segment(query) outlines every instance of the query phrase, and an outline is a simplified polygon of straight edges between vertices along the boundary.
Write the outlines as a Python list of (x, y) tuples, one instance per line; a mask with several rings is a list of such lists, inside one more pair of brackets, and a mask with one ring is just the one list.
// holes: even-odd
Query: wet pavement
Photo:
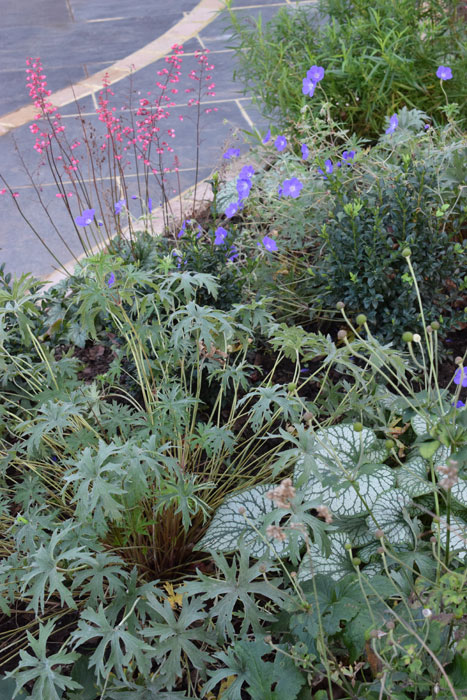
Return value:
[[(0, 198), (0, 264), (5, 261), (6, 271), (19, 275), (25, 271), (47, 279), (57, 265), (52, 256), (25, 222), (17, 206), (60, 261), (66, 264), (82, 252), (69, 214), (57, 194), (57, 187), (46, 166), (38, 169), (40, 158), (33, 148), (35, 138), (30, 131), (32, 114), (23, 108), (28, 102), (28, 91), (25, 85), (25, 58), (29, 56), (41, 58), (49, 89), (60, 95), (62, 120), (70, 143), (81, 134), (81, 118), (85, 118), (88, 129), (102, 130), (96, 112), (101, 75), (94, 77), (96, 73), (108, 69), (112, 75), (112, 105), (132, 104), (150, 92), (154, 94), (158, 71), (167, 66), (154, 40), (164, 36), (185, 46), (178, 94), (171, 95), (170, 118), (176, 131), (173, 147), (180, 160), (180, 184), (175, 176), (169, 176), (168, 187), (172, 196), (194, 184), (196, 165), (196, 108), (187, 106), (190, 71), (199, 68), (195, 52), (207, 48), (213, 65), (212, 78), (216, 85), (214, 96), (205, 95), (202, 100), (199, 179), (207, 177), (219, 166), (223, 151), (232, 144), (246, 150), (238, 133), (240, 129), (264, 131), (268, 127), (251, 103), (251, 97), (243, 95), (241, 85), (232, 81), (235, 63), (233, 50), (228, 48), (230, 36), (226, 11), (206, 13), (206, 6), (220, 8), (224, 4), (219, 0), (177, 0), (167, 7), (161, 0), (138, 0), (133, 4), (119, 0), (42, 0), (39, 4), (26, 0), (16, 0), (5, 5), (0, 33), (0, 128), (7, 132), (0, 136), (0, 172), (18, 196), (14, 199), (7, 193)], [(313, 4), (308, 0), (293, 2), (286, 0), (233, 0), (232, 6), (240, 17), (247, 19), (262, 16), (266, 22), (282, 7), (294, 8), (297, 4)], [(138, 191), (136, 176), (130, 172), (127, 179), (128, 195)], [(71, 85), (83, 96), (73, 103), (65, 90)], [(130, 78), (120, 76), (131, 67), (126, 61), (131, 55), (137, 68)], [(29, 170), (34, 182), (42, 186), (35, 190), (25, 170)], [(48, 211), (50, 219), (36, 199), (39, 195)], [(161, 195), (154, 186), (154, 202)], [(201, 5), (205, 13), (196, 14)], [(100, 183), (105, 190), (105, 175)]]

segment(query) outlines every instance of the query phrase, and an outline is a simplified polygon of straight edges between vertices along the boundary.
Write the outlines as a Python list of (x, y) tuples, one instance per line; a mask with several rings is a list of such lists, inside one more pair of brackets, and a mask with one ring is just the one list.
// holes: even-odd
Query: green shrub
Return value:
[[(273, 19), (263, 26), (260, 19), (255, 26), (241, 22), (231, 9), (230, 17), (239, 67), (236, 74), (263, 114), (283, 127), (298, 123), (302, 119), (301, 110), (304, 104), (312, 103), (315, 114), (321, 109), (319, 95), (322, 88), (330, 112), (335, 121), (341, 122), (352, 132), (373, 138), (380, 132), (385, 118), (405, 106), (428, 111), (436, 124), (445, 121), (444, 107), (445, 99), (436, 75), (438, 65), (449, 65), (454, 78), (443, 83), (450, 103), (458, 103), (464, 124), (466, 119), (467, 95), (466, 81), (467, 63), (465, 22), (455, 16), (458, 2), (419, 2), (415, 0), (359, 0), (353, 3), (346, 0), (321, 0), (321, 18), (314, 8), (281, 9)], [(326, 84), (320, 84), (313, 98), (302, 96), (302, 80), (313, 63), (325, 68)]]

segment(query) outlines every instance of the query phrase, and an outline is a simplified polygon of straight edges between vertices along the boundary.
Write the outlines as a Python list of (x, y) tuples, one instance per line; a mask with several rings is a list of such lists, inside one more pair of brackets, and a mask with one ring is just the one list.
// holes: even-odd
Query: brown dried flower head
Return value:
[(266, 534), (270, 537), (276, 539), (280, 541), (285, 541), (286, 539), (286, 535), (283, 529), (279, 526), (278, 526), (271, 525), (266, 528)]
[(293, 487), (291, 478), (285, 478), (278, 487), (266, 493), (266, 497), (274, 501), (275, 507), (289, 509), (291, 506), (291, 502), (296, 494), (296, 489)]
[(327, 506), (323, 505), (319, 506), (317, 506), (316, 509), (318, 516), (324, 519), (326, 523), (332, 523), (333, 519), (332, 515)]

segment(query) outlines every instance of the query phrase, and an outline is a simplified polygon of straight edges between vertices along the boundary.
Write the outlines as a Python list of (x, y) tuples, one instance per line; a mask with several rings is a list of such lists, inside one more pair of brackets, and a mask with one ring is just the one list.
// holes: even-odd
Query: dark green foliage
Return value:
[[(321, 0), (321, 18), (314, 7), (284, 8), (267, 24), (240, 23), (233, 10), (230, 15), (239, 65), (237, 75), (264, 115), (276, 120), (282, 127), (302, 121), (301, 106), (310, 104), (315, 113), (319, 112), (323, 94), (329, 103), (331, 116), (359, 135), (374, 137), (382, 132), (384, 117), (398, 111), (404, 105), (426, 110), (438, 124), (446, 119), (443, 110), (445, 98), (435, 73), (439, 65), (451, 66), (453, 79), (445, 82), (444, 86), (450, 102), (458, 103), (464, 121), (466, 117), (467, 85), (465, 79), (467, 63), (465, 24), (457, 13), (460, 2), (432, 0), (426, 4), (415, 0)], [(322, 65), (326, 71), (324, 80), (312, 98), (302, 96), (302, 80), (312, 64)]]
[(407, 263), (401, 253), (404, 248), (409, 247), (426, 317), (430, 321), (444, 319), (446, 328), (461, 319), (463, 310), (457, 311), (454, 306), (463, 277), (462, 260), (466, 259), (462, 246), (454, 242), (444, 220), (437, 213), (436, 179), (431, 165), (405, 159), (385, 172), (381, 171), (367, 178), (367, 186), (360, 195), (351, 189), (340, 190), (334, 206), (321, 230), (321, 236), (327, 245), (324, 259), (318, 266), (317, 279), (324, 282), (326, 288), (325, 299), (326, 306), (334, 306), (339, 301), (345, 302), (348, 313), (365, 312), (372, 330), (385, 340), (399, 340), (404, 330), (421, 330), (421, 320), (415, 286), (408, 272)]

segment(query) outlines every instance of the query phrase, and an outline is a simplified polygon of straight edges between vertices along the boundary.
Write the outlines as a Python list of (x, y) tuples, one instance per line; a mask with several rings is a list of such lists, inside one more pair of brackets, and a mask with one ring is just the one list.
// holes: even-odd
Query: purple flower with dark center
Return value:
[(274, 144), (276, 148), (279, 152), (283, 151), (286, 147), (287, 145), (287, 141), (286, 139), (283, 135), (279, 135), (276, 139)]
[(89, 225), (93, 222), (95, 214), (95, 209), (89, 209), (83, 211), (81, 215), (75, 218), (75, 223), (80, 226), (85, 226)]
[(394, 133), (394, 132), (398, 125), (399, 124), (397, 115), (395, 112), (390, 118), (389, 122), (389, 126), (385, 133), (390, 134)]
[(222, 227), (218, 227), (216, 231), (215, 232), (215, 237), (214, 244), (217, 245), (221, 245), (225, 243), (225, 241), (229, 234), (227, 230), (226, 229)]
[[(465, 403), (460, 400), (459, 399), (455, 405), (455, 407), (459, 409), (459, 408), (463, 408), (465, 407)], [(453, 403), (452, 405), (454, 405)]]
[(299, 196), (300, 192), (303, 187), (303, 183), (299, 179), (295, 177), (284, 181), (282, 187), (282, 192), (283, 196), (295, 198)]
[(248, 165), (243, 167), (239, 174), (239, 179), (249, 179), (254, 175), (255, 171), (254, 167), (250, 165)]
[(262, 240), (262, 242), (264, 246), (269, 252), (273, 252), (278, 250), (277, 244), (276, 244), (275, 240), (271, 238), (268, 236), (264, 236)]
[(462, 367), (462, 366), (457, 369), (453, 380), (456, 385), (460, 385), (463, 387), (467, 387), (467, 367)]
[(307, 78), (311, 80), (315, 83), (317, 83), (321, 81), (324, 77), (325, 72), (323, 67), (314, 65), (307, 71)]
[(240, 199), (245, 199), (249, 195), (252, 184), (251, 179), (242, 179), (238, 178), (236, 187)]
[(226, 218), (232, 218), (238, 211), (240, 207), (240, 202), (238, 201), (239, 202), (234, 202), (228, 205), (225, 211), (225, 214)]
[(263, 144), (267, 144), (270, 141), (271, 137), (271, 131), (269, 128), (268, 131), (266, 135), (263, 139), (262, 142)]
[(311, 80), (308, 78), (304, 78), (303, 81), (302, 87), (302, 91), (303, 95), (306, 95), (311, 97), (315, 94), (314, 93), (316, 87), (316, 83), (315, 83)]
[(227, 260), (231, 262), (238, 258), (238, 250), (236, 246), (234, 245), (232, 245), (229, 251), (229, 256), (228, 254)]
[(223, 155), (223, 159), (229, 159), (240, 156), (240, 149), (233, 148), (229, 148)]
[(109, 280), (108, 278), (107, 284), (110, 289), (115, 282), (115, 274), (112, 272), (110, 275)]
[(452, 79), (452, 72), (451, 68), (443, 66), (439, 66), (437, 70), (436, 76), (441, 80), (443, 81)]
[(308, 147), (304, 142), (301, 146), (301, 149), (302, 159), (305, 160), (307, 159), (309, 155), (309, 151)]
[(125, 205), (126, 204), (124, 199), (122, 199), (115, 203), (115, 214), (118, 215), (119, 215), (122, 209)]
[(148, 209), (149, 213), (151, 213), (153, 208), (152, 202), (152, 198), (150, 196), (148, 199)]

